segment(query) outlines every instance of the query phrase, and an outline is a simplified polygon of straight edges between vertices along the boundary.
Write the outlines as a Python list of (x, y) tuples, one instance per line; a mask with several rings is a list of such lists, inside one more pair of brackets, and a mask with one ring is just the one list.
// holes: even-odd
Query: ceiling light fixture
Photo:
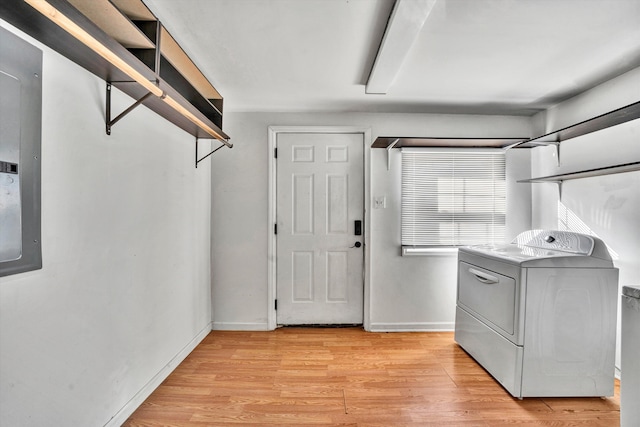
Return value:
[(435, 4), (437, 0), (396, 0), (391, 16), (388, 22), (384, 35), (365, 88), (366, 94), (386, 94), (393, 83), (403, 63)]
[(44, 0), (23, 0), (28, 4), (45, 16), (107, 61), (134, 80), (143, 87), (154, 95), (158, 97), (175, 110), (197, 126), (216, 139), (219, 140), (229, 147), (232, 147), (225, 137), (221, 136), (218, 132), (209, 126), (160, 88), (155, 82), (151, 81), (81, 27), (66, 16), (46, 1)]

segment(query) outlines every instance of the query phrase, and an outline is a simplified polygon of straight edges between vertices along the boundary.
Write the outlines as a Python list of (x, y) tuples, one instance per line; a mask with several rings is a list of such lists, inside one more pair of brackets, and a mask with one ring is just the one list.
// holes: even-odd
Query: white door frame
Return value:
[(276, 237), (274, 231), (274, 225), (276, 221), (276, 192), (277, 164), (274, 154), (278, 134), (283, 133), (355, 133), (363, 135), (364, 169), (363, 167), (364, 197), (364, 255), (363, 259), (364, 267), (364, 290), (363, 325), (365, 330), (370, 330), (370, 252), (369, 248), (370, 224), (370, 158), (371, 128), (352, 126), (269, 126), (268, 131), (268, 154), (270, 158), (269, 164), (268, 225), (269, 232), (268, 239), (268, 292), (267, 297), (268, 329), (273, 330), (277, 328), (277, 322), (275, 306), (276, 294)]

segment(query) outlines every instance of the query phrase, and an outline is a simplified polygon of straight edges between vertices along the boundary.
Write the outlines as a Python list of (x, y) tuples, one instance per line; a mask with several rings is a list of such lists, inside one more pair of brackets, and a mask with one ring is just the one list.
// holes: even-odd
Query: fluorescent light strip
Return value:
[(386, 94), (392, 85), (412, 47), (420, 33), (422, 28), (437, 0), (396, 0), (395, 4), (369, 77), (365, 89), (366, 94)]
[(44, 0), (23, 0), (59, 26), (99, 55), (122, 71), (155, 95), (159, 97), (163, 96), (163, 91), (124, 61), (83, 29), (60, 12)]
[(221, 141), (226, 145), (230, 147), (232, 146), (225, 138), (168, 95), (153, 82), (149, 80), (112, 51), (75, 23), (54, 7), (44, 0), (23, 0), (28, 4), (38, 11), (103, 58), (126, 74), (146, 89), (161, 99), (175, 110), (213, 137)]
[(196, 125), (215, 138), (219, 140), (224, 144), (230, 148), (232, 148), (233, 144), (229, 143), (226, 139), (222, 137), (213, 129), (207, 125), (192, 113), (174, 99), (167, 95), (162, 100), (166, 103)]

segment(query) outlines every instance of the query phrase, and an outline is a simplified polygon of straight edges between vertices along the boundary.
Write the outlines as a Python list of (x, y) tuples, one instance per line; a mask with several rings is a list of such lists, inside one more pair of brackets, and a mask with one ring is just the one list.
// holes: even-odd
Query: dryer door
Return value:
[(465, 262), (459, 262), (458, 303), (462, 307), (511, 341), (516, 331), (516, 318), (517, 288), (515, 279)]

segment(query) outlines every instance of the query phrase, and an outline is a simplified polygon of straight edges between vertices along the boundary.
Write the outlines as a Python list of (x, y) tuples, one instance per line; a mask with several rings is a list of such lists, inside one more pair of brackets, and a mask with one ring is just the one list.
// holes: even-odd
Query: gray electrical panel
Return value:
[(4, 276), (42, 268), (41, 243), (41, 207), (40, 203), (41, 173), (41, 149), (42, 51), (5, 29), (0, 27), (0, 276)]

